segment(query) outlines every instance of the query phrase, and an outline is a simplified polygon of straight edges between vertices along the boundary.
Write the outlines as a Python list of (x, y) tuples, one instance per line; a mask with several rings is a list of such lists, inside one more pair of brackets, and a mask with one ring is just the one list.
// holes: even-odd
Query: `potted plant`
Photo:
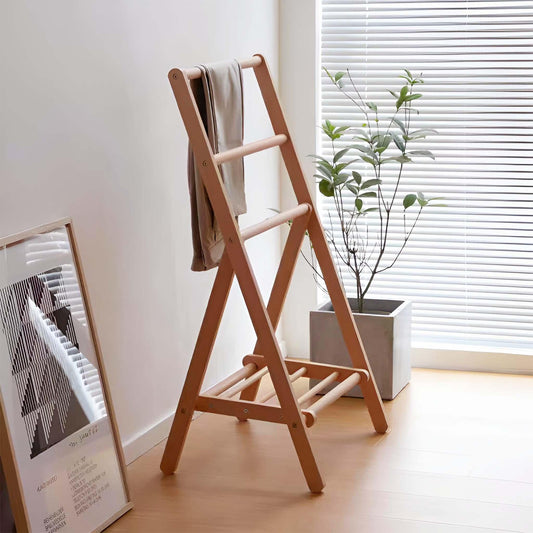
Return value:
[[(429, 129), (414, 129), (419, 113), (412, 104), (423, 96), (418, 89), (424, 82), (421, 76), (413, 75), (407, 70), (400, 76), (403, 84), (398, 92), (388, 91), (393, 99), (390, 116), (384, 118), (385, 112), (376, 103), (364, 100), (349, 71), (332, 74), (324, 69), (332, 83), (352, 103), (360, 118), (360, 128), (334, 124), (327, 119), (320, 127), (331, 143), (331, 157), (315, 156), (319, 190), (322, 195), (333, 200), (333, 209), (325, 215), (324, 230), (337, 264), (344, 271), (340, 278), (348, 272), (355, 282), (356, 296), (348, 299), (383, 400), (392, 399), (409, 383), (411, 369), (410, 356), (411, 302), (369, 299), (367, 295), (377, 275), (393, 267), (405, 248), (425, 207), (436, 205), (439, 198), (429, 198), (422, 192), (402, 192), (402, 179), (408, 167), (420, 157), (435, 158), (430, 151), (412, 149), (412, 145), (437, 131)], [(330, 302), (311, 313), (311, 360), (349, 366), (351, 362)], [(400, 222), (403, 240), (399, 248), (391, 250), (390, 235), (392, 226)], [(320, 286), (320, 274), (311, 258), (306, 260), (314, 269), (315, 277)], [(357, 386), (347, 395), (362, 396)]]

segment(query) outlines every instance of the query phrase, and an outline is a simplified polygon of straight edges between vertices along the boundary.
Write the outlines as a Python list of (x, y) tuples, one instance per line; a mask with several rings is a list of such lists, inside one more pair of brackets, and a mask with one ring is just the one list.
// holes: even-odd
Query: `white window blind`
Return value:
[[(393, 268), (377, 276), (369, 297), (407, 298), (413, 301), (413, 339), (419, 345), (441, 343), (533, 354), (533, 0), (446, 0), (442, 1), (322, 0), (321, 64), (333, 73), (349, 68), (365, 99), (392, 110), (393, 100), (386, 89), (398, 90), (403, 81), (398, 79), (402, 68), (424, 75), (425, 84), (420, 87), (423, 98), (414, 102), (421, 115), (415, 119), (417, 128), (435, 128), (439, 133), (410, 148), (432, 150), (437, 160), (424, 159), (406, 168), (401, 194), (420, 191), (430, 196), (444, 196), (446, 207), (429, 207), (424, 210), (419, 223), (401, 258)], [(362, 126), (350, 103), (321, 71), (321, 116), (337, 125)], [(338, 234), (339, 226), (335, 219), (331, 228), (329, 214), (334, 212), (332, 201), (319, 195), (324, 225)], [(391, 260), (403, 239), (401, 223), (393, 227)], [(344, 270), (343, 275), (349, 296), (355, 296), (355, 283)], [(331, 144), (324, 136), (320, 150), (324, 156), (331, 156)], [(377, 228), (375, 216), (368, 216), (369, 230)], [(360, 171), (365, 166), (356, 164), (352, 167)]]

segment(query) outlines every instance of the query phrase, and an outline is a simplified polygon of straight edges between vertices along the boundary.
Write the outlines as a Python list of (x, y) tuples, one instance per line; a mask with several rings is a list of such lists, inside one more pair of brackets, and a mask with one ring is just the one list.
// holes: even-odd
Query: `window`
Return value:
[[(413, 341), (418, 345), (441, 343), (529, 354), (533, 345), (533, 4), (532, 0), (448, 0), (442, 1), (322, 0), (321, 65), (333, 72), (348, 68), (367, 99), (383, 106), (391, 100), (387, 90), (401, 87), (401, 68), (424, 74), (423, 98), (416, 102), (421, 115), (417, 127), (438, 129), (439, 134), (428, 138), (425, 145), (416, 148), (432, 150), (437, 161), (425, 160), (408, 168), (403, 185), (405, 192), (423, 191), (433, 196), (446, 197), (446, 207), (427, 208), (397, 265), (377, 277), (369, 296), (413, 300)], [(356, 119), (350, 104), (321, 72), (321, 117), (338, 124), (356, 125)], [(333, 207), (322, 195), (320, 209), (324, 216)], [(320, 149), (324, 155), (331, 155), (330, 145), (324, 138)], [(345, 282), (348, 294), (355, 295), (355, 282)], [(401, 246), (402, 233), (398, 230), (394, 246)], [(323, 217), (325, 227), (329, 226), (329, 215)]]

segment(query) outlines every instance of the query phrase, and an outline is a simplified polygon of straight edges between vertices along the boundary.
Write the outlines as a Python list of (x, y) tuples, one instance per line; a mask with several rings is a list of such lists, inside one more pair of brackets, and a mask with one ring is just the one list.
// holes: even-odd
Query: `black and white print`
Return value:
[(86, 425), (106, 415), (98, 371), (79, 350), (71, 303), (80, 297), (76, 277), (62, 267), (57, 267), (0, 289), (0, 330), (5, 336), (10, 360), (11, 372), (16, 388), (20, 405), (20, 413), (25, 425), (32, 459), (38, 455)]

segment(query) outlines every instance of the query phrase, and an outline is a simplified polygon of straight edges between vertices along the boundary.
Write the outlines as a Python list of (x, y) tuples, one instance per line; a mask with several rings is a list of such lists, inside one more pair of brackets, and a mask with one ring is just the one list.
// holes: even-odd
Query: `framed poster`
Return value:
[(17, 532), (55, 533), (60, 532), (100, 532), (132, 507), (126, 481), (124, 460), (83, 275), (70, 218), (0, 240), (0, 454), (9, 500), (2, 507), (14, 517)]

